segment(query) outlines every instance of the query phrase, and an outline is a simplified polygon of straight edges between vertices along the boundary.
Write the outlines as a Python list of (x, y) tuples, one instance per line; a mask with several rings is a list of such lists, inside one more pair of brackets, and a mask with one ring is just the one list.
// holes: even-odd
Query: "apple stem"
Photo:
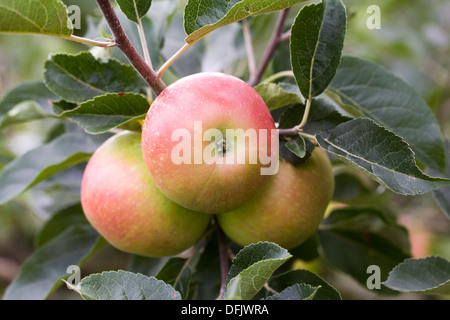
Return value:
[(175, 54), (166, 61), (156, 73), (158, 79), (161, 78), (165, 71), (182, 55), (185, 51), (191, 47), (193, 43), (185, 43)]
[(257, 69), (255, 55), (253, 46), (252, 41), (250, 29), (248, 23), (246, 19), (245, 18), (242, 22), (242, 27), (245, 45), (249, 67), (250, 79), (250, 81), (254, 81), (252, 80), (257, 74)]
[(310, 140), (312, 143), (317, 144), (317, 141), (314, 135), (309, 134), (302, 131), (299, 125), (296, 126), (292, 128), (282, 129), (278, 129), (278, 133), (280, 137), (292, 136), (299, 135), (304, 137)]
[(290, 29), (284, 33), (280, 36), (280, 42), (282, 42), (288, 40), (290, 38), (292, 30)]
[(116, 45), (124, 54), (133, 66), (154, 91), (157, 96), (167, 87), (159, 77), (158, 78), (156, 73), (146, 62), (133, 45), (124, 31), (112, 6), (110, 0), (96, 0), (99, 7), (113, 35)]
[(278, 129), (278, 132), (279, 136), (292, 136), (299, 135), (300, 133), (298, 126), (294, 126), (296, 127), (283, 129)]
[(116, 43), (113, 41), (99, 41), (93, 40), (86, 38), (73, 35), (69, 35), (71, 36), (62, 36), (62, 38), (76, 42), (104, 48), (112, 47), (116, 46)]
[(226, 281), (229, 269), (228, 253), (229, 249), (227, 245), (225, 235), (223, 231), (217, 223), (217, 220), (216, 222), (216, 227), (218, 239), (219, 249), (220, 260), (221, 272), (221, 285), (218, 297), (217, 296), (216, 300), (222, 300), (224, 296), (225, 293)]
[(305, 133), (301, 131), (299, 131), (299, 135), (303, 136), (303, 137), (307, 138), (313, 143), (317, 145), (317, 141), (315, 136), (310, 134)]
[(268, 291), (274, 294), (278, 294), (280, 292), (278, 292), (269, 286), (268, 283), (265, 283), (264, 288)]
[(301, 129), (306, 125), (309, 115), (311, 107), (311, 98), (309, 98), (308, 100), (307, 98), (305, 110), (303, 116), (301, 123), (298, 126), (298, 128)]
[(268, 77), (261, 82), (261, 84), (267, 84), (272, 82), (278, 79), (286, 77), (294, 77), (294, 74), (292, 70), (286, 70), (274, 74)]
[(199, 246), (202, 241), (203, 237), (202, 237), (200, 241), (197, 242), (193, 248), (192, 247), (189, 256), (186, 260), (176, 278), (173, 284), (174, 289), (175, 288), (181, 278), (181, 277), (185, 270), (189, 265), (194, 255), (198, 249)]
[(289, 35), (287, 38), (282, 34), (284, 24), (287, 18), (289, 12), (289, 8), (288, 8), (281, 11), (273, 34), (267, 49), (262, 58), (261, 63), (259, 67), (251, 78), (248, 83), (249, 85), (254, 86), (258, 84), (261, 79), (263, 74), (267, 67), (274, 54), (277, 47), (281, 42), (289, 38)]
[(137, 27), (139, 35), (143, 53), (144, 55), (144, 59), (149, 67), (153, 69), (152, 63), (147, 43), (143, 26), (142, 21), (139, 17), (137, 13), (137, 9), (136, 7), (137, 20), (138, 22)]

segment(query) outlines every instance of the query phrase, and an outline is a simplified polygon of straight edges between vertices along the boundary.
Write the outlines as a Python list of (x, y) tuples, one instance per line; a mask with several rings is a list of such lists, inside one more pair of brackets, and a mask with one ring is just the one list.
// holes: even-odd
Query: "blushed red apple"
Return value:
[(217, 220), (226, 235), (235, 242), (243, 246), (260, 241), (269, 241), (274, 242), (286, 249), (291, 249), (302, 243), (316, 230), (322, 219), (334, 192), (334, 177), (330, 161), (326, 153), (321, 149), (316, 147), (309, 158), (303, 163), (295, 166), (285, 160), (280, 161), (279, 171), (269, 183), (261, 194), (244, 205), (235, 210), (217, 215)]
[(153, 102), (144, 122), (142, 136), (142, 148), (145, 163), (156, 184), (165, 195), (176, 203), (193, 210), (216, 214), (237, 208), (258, 194), (276, 171), (278, 164), (278, 137), (273, 119), (263, 100), (253, 88), (238, 78), (221, 73), (201, 73), (185, 77), (168, 86)]
[(127, 132), (114, 135), (102, 144), (91, 157), (84, 172), (81, 189), (81, 201), (84, 212), (88, 220), (97, 231), (113, 246), (123, 251), (146, 256), (155, 257), (175, 255), (187, 249), (197, 242), (202, 236), (209, 224), (211, 216), (189, 210), (176, 204), (163, 195), (155, 185), (143, 161), (141, 149), (141, 137), (139, 133)]

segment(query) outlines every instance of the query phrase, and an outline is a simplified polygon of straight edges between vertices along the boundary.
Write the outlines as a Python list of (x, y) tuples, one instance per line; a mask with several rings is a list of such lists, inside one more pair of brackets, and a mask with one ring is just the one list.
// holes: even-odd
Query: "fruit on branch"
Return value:
[(272, 241), (287, 249), (291, 249), (302, 243), (316, 230), (322, 219), (334, 192), (334, 177), (330, 161), (324, 150), (316, 147), (309, 158), (303, 163), (295, 166), (288, 162), (281, 160), (278, 172), (266, 187), (264, 192), (241, 207), (237, 209), (217, 216), (218, 223), (228, 237), (235, 242), (243, 246), (260, 241)]
[(142, 150), (147, 167), (157, 185), (166, 196), (184, 207), (201, 212), (217, 214), (237, 208), (258, 194), (276, 171), (278, 166), (278, 136), (273, 119), (263, 100), (253, 88), (238, 78), (227, 74), (206, 72), (185, 77), (168, 86), (154, 101), (144, 121), (142, 136)]
[(88, 162), (83, 176), (81, 190), (81, 200), (83, 209), (88, 220), (97, 231), (113, 246), (123, 251), (140, 255), (155, 257), (175, 255), (189, 248), (201, 238), (209, 224), (211, 216), (186, 209), (176, 204), (163, 195), (155, 185), (148, 171), (142, 158), (141, 145), (141, 134), (132, 132), (127, 132), (114, 135), (102, 144), (96, 151)]

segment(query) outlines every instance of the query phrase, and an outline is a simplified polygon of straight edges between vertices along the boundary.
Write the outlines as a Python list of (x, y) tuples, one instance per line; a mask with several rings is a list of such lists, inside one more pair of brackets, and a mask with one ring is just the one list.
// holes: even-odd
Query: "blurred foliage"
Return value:
[[(409, 0), (342, 0), (347, 7), (349, 19), (344, 54), (356, 56), (376, 62), (402, 78), (416, 89), (432, 108), (438, 119), (444, 136), (450, 137), (450, 2), (446, 0), (417, 0), (413, 3)], [(45, 192), (30, 191), (0, 207), (0, 295), (17, 272), (19, 267), (34, 248), (34, 238), (45, 220), (45, 215), (35, 207), (36, 196), (45, 197)], [(43, 80), (44, 63), (50, 54), (59, 52), (74, 53), (87, 50), (86, 46), (57, 38), (32, 35), (0, 35), (0, 98), (10, 89), (26, 80)], [(175, 72), (179, 76), (202, 71), (224, 71), (246, 79), (248, 68), (240, 24), (236, 23), (216, 30), (197, 43), (174, 64), (172, 71), (164, 76), (167, 83), (175, 78)], [(431, 194), (416, 197), (392, 196), (389, 200), (389, 209), (397, 213), (401, 223), (409, 228), (413, 256), (420, 257), (434, 253), (450, 259), (450, 222), (439, 210)], [(161, 53), (166, 57), (172, 55), (183, 43), (185, 35), (182, 23), (182, 11), (185, 1), (162, 1), (154, 0), (149, 15), (153, 23), (156, 42), (161, 44)], [(0, 132), (0, 169), (16, 155), (21, 154), (41, 144), (51, 132), (53, 122), (47, 119), (11, 127)], [(261, 59), (277, 18), (277, 13), (250, 18), (250, 23), (257, 61)], [(94, 38), (101, 37), (96, 28), (100, 14), (93, 0), (63, 0), (67, 5), (74, 4), (81, 6), (82, 26), (75, 34)], [(330, 274), (338, 284), (349, 290), (343, 292), (343, 298), (375, 298), (374, 293), (355, 288), (351, 281), (344, 276), (331, 273), (324, 264), (313, 262), (314, 268)], [(127, 256), (110, 248), (85, 267), (101, 270), (102, 259), (106, 254), (118, 257), (113, 268), (125, 265)], [(283, 43), (269, 67), (279, 71), (289, 69), (287, 44)], [(369, 16), (366, 9), (371, 5), (378, 5), (381, 10), (381, 29), (369, 30), (365, 24)], [(293, 21), (301, 4), (291, 9), (289, 22)], [(94, 53), (105, 54), (102, 50), (95, 48)], [(65, 290), (62, 295), (72, 296)], [(110, 260), (106, 264), (111, 268)]]

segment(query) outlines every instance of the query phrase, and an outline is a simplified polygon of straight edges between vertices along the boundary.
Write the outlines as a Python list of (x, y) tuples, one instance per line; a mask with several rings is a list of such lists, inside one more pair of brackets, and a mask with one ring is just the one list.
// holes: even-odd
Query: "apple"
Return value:
[(334, 177), (330, 160), (324, 150), (316, 147), (309, 158), (303, 163), (296, 166), (281, 159), (278, 172), (265, 188), (262, 193), (238, 209), (217, 215), (218, 224), (229, 238), (238, 244), (244, 246), (260, 241), (269, 241), (274, 242), (286, 249), (291, 249), (301, 244), (316, 230), (322, 219), (334, 192)]
[(157, 186), (168, 198), (189, 209), (206, 213), (217, 214), (235, 209), (256, 196), (269, 181), (278, 168), (278, 135), (274, 121), (264, 101), (254, 89), (239, 78), (221, 73), (205, 72), (185, 77), (171, 84), (155, 99), (145, 118), (142, 131), (142, 149), (145, 163)]
[(146, 256), (157, 257), (175, 255), (187, 249), (200, 240), (210, 222), (211, 216), (206, 214), (195, 212), (182, 207), (171, 201), (161, 193), (154, 183), (143, 161), (141, 149), (141, 135), (136, 132), (123, 132), (115, 135), (108, 139), (94, 152), (87, 165), (82, 179), (81, 192), (81, 201), (84, 212), (89, 222), (111, 245), (125, 252)]

